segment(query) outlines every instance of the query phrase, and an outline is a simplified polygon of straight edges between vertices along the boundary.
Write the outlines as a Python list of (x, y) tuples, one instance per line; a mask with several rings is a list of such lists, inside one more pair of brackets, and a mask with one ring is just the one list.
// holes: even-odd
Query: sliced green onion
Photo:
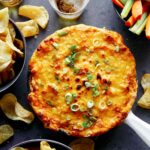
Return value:
[(93, 78), (92, 74), (88, 73), (90, 74), (87, 74), (87, 78), (88, 80), (92, 80)]
[(59, 45), (59, 44), (55, 42), (52, 44), (55, 49), (58, 49)]
[(94, 102), (91, 100), (87, 102), (87, 106), (89, 109), (93, 107), (94, 106)]
[(73, 104), (72, 103), (70, 107), (73, 112), (76, 112), (80, 109), (78, 104), (76, 103)]
[(82, 125), (84, 128), (88, 128), (94, 124), (90, 121), (86, 121), (82, 123)]
[(65, 59), (65, 64), (67, 65), (71, 63), (71, 61), (68, 57), (66, 58)]
[(62, 37), (63, 36), (64, 36), (68, 34), (68, 32), (64, 31), (62, 31), (58, 33), (58, 36)]
[(66, 102), (68, 104), (70, 104), (72, 100), (72, 94), (71, 93), (67, 93), (65, 96)]
[(73, 72), (76, 74), (78, 74), (80, 70), (81, 69), (75, 68), (74, 67)]
[(115, 47), (115, 51), (118, 52), (120, 51), (120, 48), (117, 44)]
[(75, 51), (77, 49), (77, 45), (72, 45), (69, 49), (73, 51)]
[(102, 110), (103, 110), (107, 107), (106, 106), (105, 102), (100, 102), (99, 104), (99, 108)]
[(100, 96), (98, 95), (100, 94), (99, 91), (94, 91), (93, 94), (94, 97)]
[(112, 105), (112, 101), (108, 100), (110, 101), (105, 102), (107, 103), (107, 106), (111, 106)]
[(74, 94), (73, 92), (72, 97), (74, 100), (77, 96), (77, 94), (75, 93)]
[(93, 85), (89, 82), (85, 82), (85, 87), (90, 88), (88, 87), (93, 87)]
[(100, 63), (97, 59), (95, 62), (95, 66), (98, 67), (96, 66), (100, 64)]
[(123, 19), (127, 17), (131, 9), (134, 2), (134, 0), (127, 0), (127, 1), (121, 13), (121, 16)]

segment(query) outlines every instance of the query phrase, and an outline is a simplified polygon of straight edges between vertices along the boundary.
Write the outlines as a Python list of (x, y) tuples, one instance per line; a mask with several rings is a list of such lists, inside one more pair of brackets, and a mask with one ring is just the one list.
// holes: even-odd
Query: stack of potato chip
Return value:
[(23, 34), (25, 38), (26, 37), (29, 37), (34, 36), (38, 34), (39, 34), (39, 29), (38, 25), (43, 29), (45, 29), (47, 25), (49, 20), (49, 16), (48, 11), (44, 8), (46, 7), (40, 6), (24, 5), (19, 8), (19, 15), (29, 18), (30, 18), (30, 20), (23, 22), (16, 22), (16, 24), (19, 28)]
[[(16, 56), (23, 56), (23, 52), (14, 45), (15, 40), (16, 40), (15, 36), (16, 36), (15, 30), (13, 26), (9, 21), (9, 17), (8, 8), (3, 8), (5, 9), (0, 10), (0, 85), (1, 85), (7, 82), (12, 79), (15, 75), (14, 69), (13, 66), (14, 62), (15, 64)], [(20, 42), (23, 42), (18, 39), (16, 39)]]

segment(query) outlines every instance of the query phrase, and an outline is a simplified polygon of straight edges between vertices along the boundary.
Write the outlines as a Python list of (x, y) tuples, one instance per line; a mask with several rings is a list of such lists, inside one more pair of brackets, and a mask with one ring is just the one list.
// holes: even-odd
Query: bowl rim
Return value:
[(27, 140), (14, 145), (15, 146), (10, 147), (8, 150), (12, 150), (11, 149), (16, 147), (19, 146), (26, 144), (34, 143), (38, 142), (45, 141), (49, 143), (53, 143), (54, 144), (59, 145), (69, 150), (72, 150), (70, 147), (60, 142), (54, 140), (44, 139), (30, 139), (32, 140)]
[(6, 86), (5, 84), (3, 88), (3, 84), (1, 87), (0, 92), (1, 93), (5, 91), (9, 88), (17, 81), (21, 74), (24, 68), (26, 61), (26, 42), (25, 38), (22, 33), (21, 31), (17, 26), (13, 20), (14, 19), (9, 18), (9, 22), (13, 24), (13, 25), (19, 32), (19, 33), (21, 36), (24, 46), (24, 52), (23, 63), (21, 68), (17, 75), (11, 80), (7, 83), (6, 82)]
[(63, 12), (58, 9), (58, 8), (53, 5), (53, 0), (49, 0), (49, 2), (53, 9), (58, 13), (65, 15), (74, 15), (79, 13), (83, 11), (86, 7), (90, 1), (91, 0), (83, 0), (85, 1), (83, 5), (81, 6), (83, 7), (79, 7), (81, 8), (76, 11), (77, 12), (69, 13)]

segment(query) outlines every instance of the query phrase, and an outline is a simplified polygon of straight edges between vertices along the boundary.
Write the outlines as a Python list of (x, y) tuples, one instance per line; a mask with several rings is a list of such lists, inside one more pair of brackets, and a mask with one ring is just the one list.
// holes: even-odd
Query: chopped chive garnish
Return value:
[(54, 106), (52, 102), (50, 101), (46, 101), (47, 104), (52, 107)]
[(59, 45), (59, 44), (55, 42), (52, 44), (55, 49), (58, 49)]
[(58, 33), (58, 36), (62, 37), (63, 36), (64, 36), (68, 34), (68, 32), (64, 31), (62, 31)]

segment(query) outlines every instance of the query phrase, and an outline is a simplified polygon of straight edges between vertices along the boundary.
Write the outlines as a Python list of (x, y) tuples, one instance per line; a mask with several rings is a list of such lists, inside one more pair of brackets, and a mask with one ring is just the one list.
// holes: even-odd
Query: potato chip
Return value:
[(25, 109), (17, 102), (17, 98), (15, 97), (16, 96), (10, 93), (9, 93), (5, 95), (4, 95), (0, 101), (0, 106), (2, 110), (7, 117), (12, 120), (19, 120), (24, 122), (28, 124), (29, 124), (34, 120), (34, 116), (33, 113), (32, 113)]
[(12, 38), (12, 41), (14, 41), (16, 36), (16, 32), (14, 27), (12, 23), (9, 22), (8, 26), (10, 34)]
[(28, 20), (30, 21), (20, 22), (16, 22), (16, 24), (23, 34), (25, 38), (26, 37), (34, 36), (38, 34), (39, 34), (39, 28), (37, 24), (34, 20)]
[(140, 99), (138, 102), (138, 105), (143, 108), (150, 109), (150, 88), (147, 88), (144, 94)]
[(6, 28), (8, 28), (9, 17), (8, 8), (3, 8), (5, 9), (0, 10), (0, 33), (1, 33), (5, 32)]
[(10, 149), (12, 150), (28, 150), (28, 149), (21, 147), (16, 147), (14, 148)]
[(22, 50), (24, 47), (23, 41), (19, 39), (15, 38), (14, 43), (14, 44), (18, 49)]
[(45, 141), (41, 141), (40, 144), (40, 150), (57, 150), (55, 148), (51, 148), (49, 144)]
[(13, 128), (9, 125), (1, 125), (0, 128), (0, 144), (1, 144), (7, 140), (14, 135), (14, 133)]
[(27, 5), (23, 5), (25, 6), (21, 6), (19, 9), (19, 15), (35, 20), (39, 26), (43, 28), (43, 29), (47, 26), (49, 18), (49, 15), (46, 9), (42, 6), (37, 6)]
[(150, 88), (150, 74), (144, 74), (141, 81), (141, 84), (144, 90), (144, 91), (148, 88)]
[(81, 139), (74, 140), (70, 145), (70, 147), (74, 150), (94, 150), (95, 143), (94, 142), (94, 141), (88, 138), (79, 138)]
[(8, 45), (4, 42), (1, 40), (0, 41), (0, 72), (4, 71), (11, 63), (12, 61), (12, 51)]
[(22, 56), (23, 56), (23, 52), (18, 49), (18, 48), (14, 46), (10, 33), (8, 29), (7, 30), (6, 42), (10, 48)]

